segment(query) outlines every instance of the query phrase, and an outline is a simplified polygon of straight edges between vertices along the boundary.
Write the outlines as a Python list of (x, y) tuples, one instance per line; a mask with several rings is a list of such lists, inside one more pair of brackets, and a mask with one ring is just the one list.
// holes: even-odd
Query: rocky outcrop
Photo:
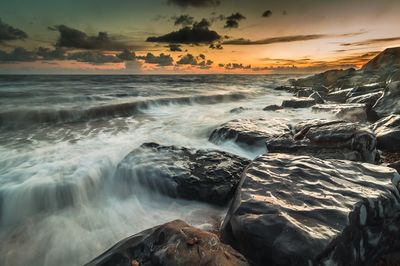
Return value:
[(229, 140), (236, 142), (237, 144), (245, 146), (262, 147), (266, 148), (266, 140), (274, 138), (284, 137), (291, 134), (289, 126), (283, 122), (278, 121), (270, 119), (257, 119), (252, 120), (244, 119), (239, 120), (233, 120), (226, 123), (220, 126), (214, 130), (211, 134), (209, 138), (210, 141), (216, 144)]
[(90, 262), (85, 266), (112, 266), (116, 265), (123, 266), (169, 265), (185, 265), (190, 266), (194, 265), (213, 266), (246, 266), (248, 264), (245, 258), (231, 247), (220, 242), (219, 238), (214, 234), (200, 230), (191, 226), (180, 220), (176, 220), (171, 222), (149, 229), (127, 238), (121, 241), (101, 255)]
[(270, 106), (266, 106), (266, 107), (262, 109), (265, 111), (275, 111), (283, 109), (283, 107), (278, 105), (268, 105)]
[(379, 117), (383, 117), (388, 116), (392, 114), (400, 114), (400, 81), (396, 82), (393, 82), (388, 84), (385, 90), (383, 95), (376, 103), (373, 107), (373, 110), (377, 113)]
[(295, 98), (288, 100), (284, 100), (282, 103), (282, 107), (291, 108), (305, 108), (310, 107), (316, 104), (316, 102), (314, 99), (310, 98)]
[(370, 115), (366, 104), (355, 104), (351, 103), (353, 104), (319, 104), (312, 106), (312, 110), (316, 112), (329, 112), (333, 114), (338, 118), (343, 119), (348, 121), (359, 122), (366, 122), (368, 119)]
[(313, 92), (309, 97), (309, 98), (314, 100), (316, 103), (321, 104), (325, 103), (325, 101), (322, 96), (321, 96), (319, 92)]
[(390, 74), (394, 71), (399, 69), (400, 67), (400, 47), (396, 47), (394, 48), (389, 48), (385, 50), (379, 54), (362, 67), (361, 71), (362, 70), (366, 72), (377, 72), (381, 74), (381, 75), (390, 76)]
[(115, 176), (115, 183), (120, 186), (119, 191), (124, 191), (129, 195), (135, 193), (135, 189), (140, 189), (147, 188), (154, 192), (157, 192), (172, 197), (177, 197), (190, 200), (197, 200), (219, 205), (226, 205), (231, 198), (240, 179), (240, 175), (249, 162), (248, 160), (225, 152), (213, 150), (196, 150), (171, 146), (163, 146), (153, 143), (147, 143), (128, 154), (118, 166)]
[(376, 135), (377, 139), (377, 145), (378, 149), (385, 151), (392, 152), (400, 152), (400, 115), (391, 115), (380, 120), (373, 124), (372, 127)]
[(267, 154), (259, 157), (250, 164), (244, 173), (239, 187), (221, 229), (223, 241), (231, 245), (244, 255), (254, 265), (373, 265), (376, 259), (382, 255), (399, 248), (400, 240), (399, 192), (396, 187), (399, 183), (400, 176), (394, 169), (368, 164), (337, 160), (321, 160), (313, 157), (282, 154)]
[(319, 74), (317, 74), (313, 76), (291, 81), (292, 85), (297, 86), (311, 87), (316, 86), (325, 86), (327, 87), (336, 85), (338, 79), (346, 77), (355, 73), (357, 71), (353, 68), (349, 68), (351, 69), (341, 70), (329, 70)]
[(345, 122), (339, 120), (335, 121), (319, 120), (306, 120), (293, 127), (293, 136), (282, 138), (274, 138), (267, 140), (267, 148), (269, 153), (285, 153), (301, 155), (310, 155), (324, 159), (343, 159), (355, 161), (361, 161), (374, 163), (376, 160), (376, 139), (372, 131), (358, 124)]

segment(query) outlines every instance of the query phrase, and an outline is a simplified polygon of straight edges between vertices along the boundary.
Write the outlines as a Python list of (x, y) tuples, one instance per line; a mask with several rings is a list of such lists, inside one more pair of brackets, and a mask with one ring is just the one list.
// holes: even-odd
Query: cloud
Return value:
[(279, 43), (285, 43), (292, 42), (305, 41), (321, 39), (327, 38), (350, 37), (358, 35), (365, 33), (366, 32), (356, 32), (356, 33), (334, 34), (318, 34), (300, 35), (296, 35), (282, 36), (269, 38), (258, 40), (253, 40), (241, 38), (237, 39), (229, 40), (223, 42), (224, 45), (263, 45)]
[(214, 31), (209, 29), (211, 23), (205, 19), (203, 19), (199, 22), (195, 22), (192, 27), (184, 27), (177, 31), (172, 32), (158, 37), (148, 37), (146, 41), (149, 42), (170, 43), (193, 44), (209, 44), (221, 39), (221, 37), (218, 33)]
[(0, 62), (29, 62), (36, 61), (37, 59), (37, 55), (35, 52), (29, 51), (21, 47), (18, 47), (13, 50), (14, 51), (8, 52), (1, 50), (0, 51)]
[(22, 40), (26, 39), (28, 36), (25, 32), (17, 28), (15, 28), (10, 25), (5, 23), (0, 19), (0, 43), (7, 41)]
[(272, 11), (270, 10), (265, 10), (267, 11), (263, 12), (262, 17), (266, 17), (265, 18), (272, 16)]
[(190, 26), (191, 25), (194, 23), (194, 17), (187, 15), (183, 15), (179, 16), (173, 16), (172, 18), (174, 21), (174, 25)]
[(90, 36), (83, 32), (79, 30), (63, 25), (59, 25), (54, 27), (49, 27), (50, 30), (54, 30), (59, 32), (59, 36), (56, 45), (57, 47), (72, 48), (78, 49), (97, 50), (122, 50), (127, 48), (127, 45), (121, 42), (116, 41), (112, 38), (105, 32), (99, 32), (97, 36)]
[(229, 70), (242, 69), (251, 69), (251, 65), (244, 65), (241, 63), (229, 63), (224, 65), (225, 69)]
[(118, 63), (123, 62), (123, 60), (113, 55), (108, 55), (98, 51), (85, 51), (81, 52), (76, 52), (69, 55), (68, 54), (68, 59), (70, 60), (74, 60), (79, 62), (83, 62), (97, 65), (101, 64), (114, 63)]
[(196, 58), (191, 54), (189, 54), (182, 56), (177, 62), (177, 64), (182, 65), (197, 65), (198, 63)]
[(144, 60), (145, 63), (151, 64), (155, 64), (159, 66), (168, 66), (173, 65), (173, 58), (169, 55), (162, 53), (158, 56), (155, 55), (151, 53), (147, 53), (147, 55), (145, 56), (138, 56), (135, 58), (139, 59)]
[(247, 18), (243, 16), (243, 15), (237, 12), (227, 17), (226, 16), (225, 28), (238, 28), (239, 26), (239, 22)]
[(178, 7), (186, 8), (190, 6), (193, 7), (215, 7), (221, 4), (219, 0), (168, 0), (167, 3), (173, 5), (180, 6)]
[(182, 45), (176, 44), (169, 44), (168, 47), (170, 51), (175, 52), (180, 52), (182, 51), (181, 46)]
[(400, 37), (389, 37), (391, 38), (386, 38), (370, 39), (362, 41), (349, 43), (342, 43), (341, 46), (365, 46), (377, 44), (382, 43), (384, 43), (396, 41), (400, 41)]
[(136, 60), (136, 56), (135, 53), (130, 51), (131, 50), (125, 49), (124, 51), (116, 55), (118, 58), (124, 61), (132, 61)]
[(40, 59), (49, 61), (52, 60), (62, 60), (66, 59), (66, 55), (64, 50), (60, 48), (51, 49), (49, 48), (40, 47), (36, 50), (36, 54)]

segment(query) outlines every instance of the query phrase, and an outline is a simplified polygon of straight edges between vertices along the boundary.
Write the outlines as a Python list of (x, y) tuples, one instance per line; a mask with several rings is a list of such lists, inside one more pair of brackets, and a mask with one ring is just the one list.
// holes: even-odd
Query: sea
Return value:
[(236, 119), (255, 119), (262, 118), (283, 123), (295, 123), (304, 119), (321, 118), (323, 114), (313, 112), (309, 109), (286, 109), (275, 111), (263, 111), (264, 106), (279, 104), (292, 96), (286, 92), (274, 90), (277, 86), (288, 84), (289, 79), (299, 76), (275, 75), (132, 75), (113, 76), (79, 75), (68, 76), (40, 75), (2, 75), (0, 79), (0, 265), (40, 265), (45, 266), (82, 265), (94, 258), (122, 239), (151, 227), (180, 218), (196, 227), (208, 229), (211, 225), (210, 216), (222, 220), (227, 209), (199, 202), (169, 198), (147, 190), (134, 189), (137, 193), (122, 197), (117, 183), (122, 178), (116, 178), (116, 167), (127, 154), (144, 143), (149, 142), (198, 149), (214, 149), (226, 151), (252, 160), (266, 150), (260, 149), (247, 149), (230, 141), (215, 145), (208, 140), (213, 129), (226, 122)]

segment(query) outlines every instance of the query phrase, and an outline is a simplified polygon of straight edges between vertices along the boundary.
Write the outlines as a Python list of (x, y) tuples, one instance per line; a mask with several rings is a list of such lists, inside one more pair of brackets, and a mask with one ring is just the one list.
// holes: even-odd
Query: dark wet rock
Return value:
[(316, 100), (314, 101), (318, 104), (322, 104), (325, 103), (325, 102), (321, 95), (319, 94), (321, 93), (315, 92), (314, 92), (309, 96), (309, 100), (310, 99)]
[(351, 90), (348, 95), (349, 98), (359, 96), (376, 92), (383, 92), (383, 91), (386, 86), (387, 85), (381, 82), (377, 82), (379, 83), (366, 84), (361, 86), (358, 86), (352, 89)]
[(372, 92), (374, 93), (363, 94), (363, 95), (351, 97), (347, 99), (347, 103), (363, 103), (372, 108), (375, 104), (377, 101), (377, 100), (381, 98), (383, 94), (383, 92)]
[(326, 97), (327, 100), (339, 103), (344, 103), (346, 102), (348, 98), (348, 94), (354, 89), (350, 88), (348, 89), (346, 89), (334, 91), (330, 92)]
[(234, 108), (229, 111), (231, 113), (237, 114), (247, 110), (249, 110), (249, 108), (239, 107), (235, 108)]
[(400, 114), (400, 82), (393, 82), (389, 84), (386, 86), (383, 96), (379, 99), (373, 107), (373, 110), (377, 113), (379, 117), (383, 117), (388, 116), (392, 114)]
[(221, 243), (217, 235), (193, 227), (180, 220), (176, 220), (171, 222), (149, 229), (127, 238), (121, 241), (101, 255), (90, 262), (85, 266), (132, 266), (171, 265), (184, 265), (191, 266), (196, 265), (213, 266), (244, 266), (248, 264), (244, 257), (228, 245)]
[(338, 160), (322, 160), (307, 156), (295, 156), (284, 154), (270, 154), (260, 156), (250, 164), (243, 174), (241, 182), (223, 224), (221, 232), (223, 241), (233, 246), (255, 265), (372, 265), (379, 256), (399, 247), (400, 240), (399, 193), (396, 188), (400, 179), (399, 174), (393, 169), (369, 164)]
[(387, 166), (392, 168), (395, 169), (399, 174), (400, 172), (400, 160), (389, 164), (387, 164)]
[[(144, 187), (168, 196), (192, 200), (197, 200), (214, 204), (221, 205), (227, 204), (231, 198), (238, 183), (243, 170), (250, 161), (225, 152), (213, 150), (196, 150), (171, 146), (163, 146), (153, 143), (146, 143), (134, 150), (125, 157), (118, 166), (115, 176), (115, 182), (120, 185), (119, 191), (125, 191), (126, 194), (131, 195), (137, 187), (141, 188)], [(140, 183), (140, 187), (135, 185)]]
[(350, 123), (339, 120), (334, 121), (320, 120), (306, 120), (294, 126), (293, 130), (294, 136), (282, 138), (274, 138), (267, 140), (267, 150), (271, 153), (285, 153), (301, 155), (310, 155), (324, 159), (343, 159), (355, 161), (361, 161), (374, 163), (376, 160), (376, 139), (372, 131), (356, 123)]
[(297, 89), (293, 86), (277, 86), (279, 87), (275, 87), (274, 90), (280, 91), (295, 92), (296, 90)]
[(392, 115), (378, 121), (372, 125), (372, 127), (377, 137), (377, 145), (378, 149), (385, 151), (396, 152), (400, 152), (400, 115)]
[(262, 109), (265, 111), (275, 111), (283, 109), (283, 107), (278, 105), (268, 105), (270, 106), (266, 106), (266, 107)]
[(329, 112), (333, 114), (338, 118), (343, 119), (349, 121), (360, 122), (364, 122), (368, 120), (369, 112), (368, 114), (368, 109), (366, 104), (357, 104), (353, 103), (349, 104), (319, 104), (312, 106), (312, 110), (316, 112)]
[(316, 102), (314, 99), (304, 98), (291, 98), (293, 99), (283, 101), (282, 104), (283, 107), (292, 108), (305, 108), (310, 107), (316, 104)]
[(388, 75), (394, 70), (396, 70), (400, 68), (400, 47), (396, 47), (394, 48), (390, 48), (386, 49), (375, 57), (362, 67), (361, 71), (362, 70), (365, 72), (377, 72), (384, 76), (384, 74)]
[(240, 145), (247, 146), (260, 147), (264, 147), (266, 150), (266, 140), (274, 138), (284, 137), (291, 134), (289, 126), (283, 122), (278, 121), (270, 119), (241, 119), (239, 120), (233, 120), (226, 123), (220, 126), (214, 130), (211, 134), (209, 138), (210, 141), (216, 144), (220, 144), (220, 143), (228, 140), (233, 141)]
[(306, 89), (301, 89), (296, 92), (295, 95), (297, 97), (309, 97), (313, 92), (313, 90), (309, 88), (304, 88)]
[(309, 87), (318, 86), (322, 86), (329, 87), (337, 84), (338, 79), (351, 75), (357, 71), (353, 68), (349, 68), (351, 69), (341, 70), (329, 70), (319, 74), (310, 77), (294, 80), (291, 81), (292, 85), (297, 86)]

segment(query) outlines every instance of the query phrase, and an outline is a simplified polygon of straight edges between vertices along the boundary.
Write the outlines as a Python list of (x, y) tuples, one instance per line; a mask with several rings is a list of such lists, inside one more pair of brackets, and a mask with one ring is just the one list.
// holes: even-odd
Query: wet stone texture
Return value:
[(400, 152), (400, 115), (391, 115), (380, 120), (373, 124), (372, 127), (377, 137), (377, 145), (380, 150), (392, 152)]
[[(154, 143), (146, 143), (128, 154), (118, 166), (115, 176), (115, 182), (120, 185), (119, 191), (126, 191), (127, 194), (135, 193), (135, 187), (144, 187), (156, 192), (169, 196), (192, 200), (196, 200), (210, 203), (218, 205), (225, 205), (231, 199), (240, 179), (240, 175), (249, 162), (248, 160), (225, 152), (213, 150), (196, 150), (172, 146), (164, 146)], [(135, 186), (135, 184), (140, 184), (140, 186)]]
[(400, 214), (398, 185), (400, 176), (394, 169), (370, 164), (338, 160), (322, 160), (308, 156), (296, 156), (285, 154), (271, 154), (260, 156), (250, 164), (244, 173), (240, 184), (222, 227), (222, 239), (243, 254), (254, 265), (373, 265), (378, 258), (399, 248), (400, 240)]
[(162, 265), (171, 266), (180, 265), (191, 266), (195, 265), (214, 266), (247, 266), (248, 264), (245, 258), (231, 247), (220, 242), (219, 238), (215, 234), (203, 231), (193, 227), (180, 220), (176, 220), (171, 222), (149, 229), (127, 238), (121, 241), (104, 253), (87, 264), (85, 266), (145, 266)]

